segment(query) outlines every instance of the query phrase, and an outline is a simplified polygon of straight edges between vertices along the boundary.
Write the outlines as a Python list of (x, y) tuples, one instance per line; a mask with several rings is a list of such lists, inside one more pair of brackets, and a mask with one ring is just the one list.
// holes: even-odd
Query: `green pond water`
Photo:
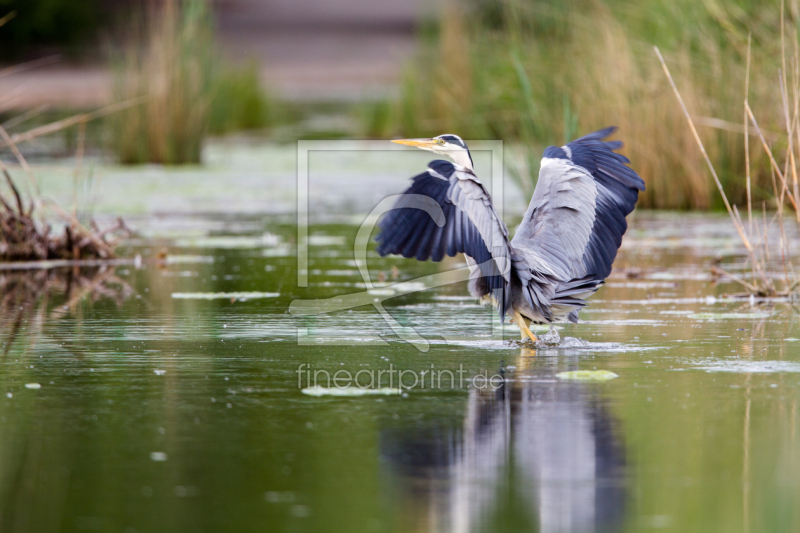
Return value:
[[(192, 209), (168, 216), (135, 207), (128, 219), (139, 234), (119, 251), (126, 264), (103, 268), (0, 271), (0, 531), (67, 531), (158, 532), (162, 531), (545, 532), (800, 532), (800, 321), (796, 304), (731, 298), (738, 285), (711, 277), (711, 265), (720, 260), (725, 268), (744, 276), (747, 267), (736, 235), (725, 216), (636, 212), (611, 277), (581, 314), (582, 324), (558, 325), (559, 341), (539, 346), (519, 343), (519, 331), (468, 296), (464, 281), (432, 288), (437, 275), (461, 266), (459, 257), (439, 265), (367, 254), (368, 288), (354, 250), (359, 208), (341, 208), (310, 220), (306, 267), (298, 271), (298, 235), (289, 192), (284, 207), (267, 217), (259, 213), (269, 194), (255, 188), (242, 209)], [(129, 172), (120, 178), (99, 175), (97, 187), (116, 193), (113, 212), (125, 202), (122, 186), (132, 186)], [(304, 317), (289, 312), (315, 307), (301, 301), (330, 298), (339, 310)], [(191, 187), (204, 207), (235, 189)], [(180, 208), (178, 197), (153, 194), (147, 202), (139, 196), (127, 203)], [(370, 388), (336, 388), (351, 378)], [(796, 228), (787, 228), (797, 251)], [(385, 321), (375, 303), (392, 318)]]
[[(343, 295), (365, 291), (352, 250), (357, 226), (335, 221), (311, 225), (307, 288), (297, 288), (296, 228), (287, 218), (185, 217), (145, 224), (151, 237), (134, 241), (122, 254), (142, 261), (106, 269), (1, 272), (0, 363), (0, 530), (5, 531), (645, 531), (800, 531), (800, 436), (797, 429), (800, 394), (800, 320), (790, 302), (754, 303), (724, 297), (737, 286), (713, 281), (708, 265), (722, 252), (730, 269), (745, 268), (725, 218), (643, 213), (635, 215), (613, 275), (582, 314), (583, 323), (560, 327), (561, 344), (545, 348), (519, 344), (516, 326), (500, 325), (491, 309), (475, 304), (462, 283), (392, 297), (391, 284), (458, 267), (458, 258), (441, 265), (368, 255), (374, 293), (393, 318), (425, 339), (427, 352), (399, 338), (371, 304), (318, 316), (295, 317), (286, 311), (294, 300)], [(304, 387), (328, 387), (324, 375), (355, 376), (365, 385), (380, 370), (403, 370), (404, 390), (365, 395), (304, 394)], [(207, 236), (189, 241), (159, 236), (203, 226)], [(566, 379), (563, 372), (605, 370), (602, 381)], [(399, 388), (397, 374), (382, 374), (384, 389)], [(640, 270), (634, 280), (624, 275), (632, 264)], [(165, 262), (157, 259), (164, 246), (170, 251)]]

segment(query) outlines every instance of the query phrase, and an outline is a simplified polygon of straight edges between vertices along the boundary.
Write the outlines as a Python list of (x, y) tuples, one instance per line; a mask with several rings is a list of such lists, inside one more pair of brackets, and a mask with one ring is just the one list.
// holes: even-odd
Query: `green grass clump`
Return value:
[(209, 131), (214, 134), (222, 134), (235, 131), (259, 129), (267, 126), (270, 122), (272, 111), (269, 100), (260, 85), (258, 65), (254, 63), (243, 69), (227, 69), (220, 72), (214, 82), (213, 97), (209, 117)]

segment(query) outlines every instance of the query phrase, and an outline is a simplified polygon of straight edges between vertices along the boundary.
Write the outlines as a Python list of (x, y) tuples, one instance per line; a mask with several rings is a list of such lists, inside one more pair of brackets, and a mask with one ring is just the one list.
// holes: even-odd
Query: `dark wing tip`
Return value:
[(616, 132), (618, 129), (618, 127), (613, 125), (591, 133), (570, 142), (575, 142), (587, 140), (602, 140)]
[(645, 191), (645, 183), (637, 173), (627, 165), (631, 162), (627, 157), (614, 151), (623, 147), (623, 143), (619, 140), (611, 141), (602, 141), (617, 130), (617, 126), (610, 126), (579, 138), (567, 144), (572, 151), (572, 158), (573, 162), (585, 168), (597, 179), (604, 174), (624, 187), (639, 191)]

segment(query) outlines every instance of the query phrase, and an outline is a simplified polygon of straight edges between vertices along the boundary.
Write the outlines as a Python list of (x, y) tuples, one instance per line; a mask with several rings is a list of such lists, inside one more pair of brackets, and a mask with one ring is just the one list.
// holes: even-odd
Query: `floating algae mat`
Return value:
[(687, 315), (689, 319), (700, 320), (715, 320), (738, 319), (760, 319), (769, 317), (772, 314), (768, 312), (754, 312), (750, 313), (732, 312), (710, 313), (712, 312), (704, 312), (700, 313), (694, 313)]
[(619, 377), (618, 375), (610, 371), (604, 370), (594, 370), (590, 371), (587, 370), (583, 371), (569, 371), (557, 373), (556, 377), (563, 380), (590, 381), (604, 381), (613, 379)]
[(220, 299), (225, 299), (248, 300), (253, 299), (276, 298), (280, 296), (280, 293), (266, 292), (193, 292), (191, 293), (172, 293), (172, 299), (179, 299), (211, 300)]
[(302, 393), (311, 396), (325, 396), (348, 397), (355, 397), (375, 395), (398, 395), (402, 393), (401, 389), (387, 387), (374, 389), (354, 387), (338, 388), (334, 388), (315, 386), (302, 389)]
[(690, 363), (696, 365), (695, 369), (710, 372), (721, 372), (753, 374), (758, 373), (796, 373), (800, 372), (800, 363), (796, 362), (776, 360), (768, 361), (760, 361), (741, 359), (730, 359), (722, 360), (709, 358), (705, 360)]
[(249, 249), (267, 247), (274, 247), (280, 245), (280, 239), (276, 236), (269, 233), (259, 236), (208, 236), (177, 240), (176, 245), (181, 247), (202, 248), (237, 249)]

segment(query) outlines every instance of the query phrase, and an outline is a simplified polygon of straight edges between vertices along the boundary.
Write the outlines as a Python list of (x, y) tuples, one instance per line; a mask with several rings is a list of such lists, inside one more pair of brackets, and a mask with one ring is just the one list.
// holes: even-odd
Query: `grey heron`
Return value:
[[(579, 310), (587, 304), (586, 299), (596, 292), (609, 274), (627, 226), (626, 217), (634, 208), (640, 191), (645, 191), (645, 183), (628, 165), (629, 159), (616, 152), (623, 144), (619, 141), (603, 141), (617, 129), (610, 127), (579, 138), (561, 147), (551, 146), (544, 150), (539, 177), (529, 206), (511, 240), (507, 227), (494, 208), (490, 194), (475, 174), (469, 148), (459, 136), (447, 134), (428, 139), (401, 139), (392, 142), (420, 148), (452, 159), (431, 161), (426, 171), (412, 178), (412, 184), (397, 203), (379, 222), (378, 253), (382, 255), (395, 254), (420, 260), (440, 261), (446, 256), (465, 255), (470, 269), (469, 291), (475, 297), (495, 305), (502, 323), (507, 315), (520, 327), (522, 339), (538, 340), (529, 328), (531, 323), (546, 324), (566, 320), (577, 323)], [(427, 210), (402, 198), (428, 197), (441, 208), (439, 217), (432, 216)]]

